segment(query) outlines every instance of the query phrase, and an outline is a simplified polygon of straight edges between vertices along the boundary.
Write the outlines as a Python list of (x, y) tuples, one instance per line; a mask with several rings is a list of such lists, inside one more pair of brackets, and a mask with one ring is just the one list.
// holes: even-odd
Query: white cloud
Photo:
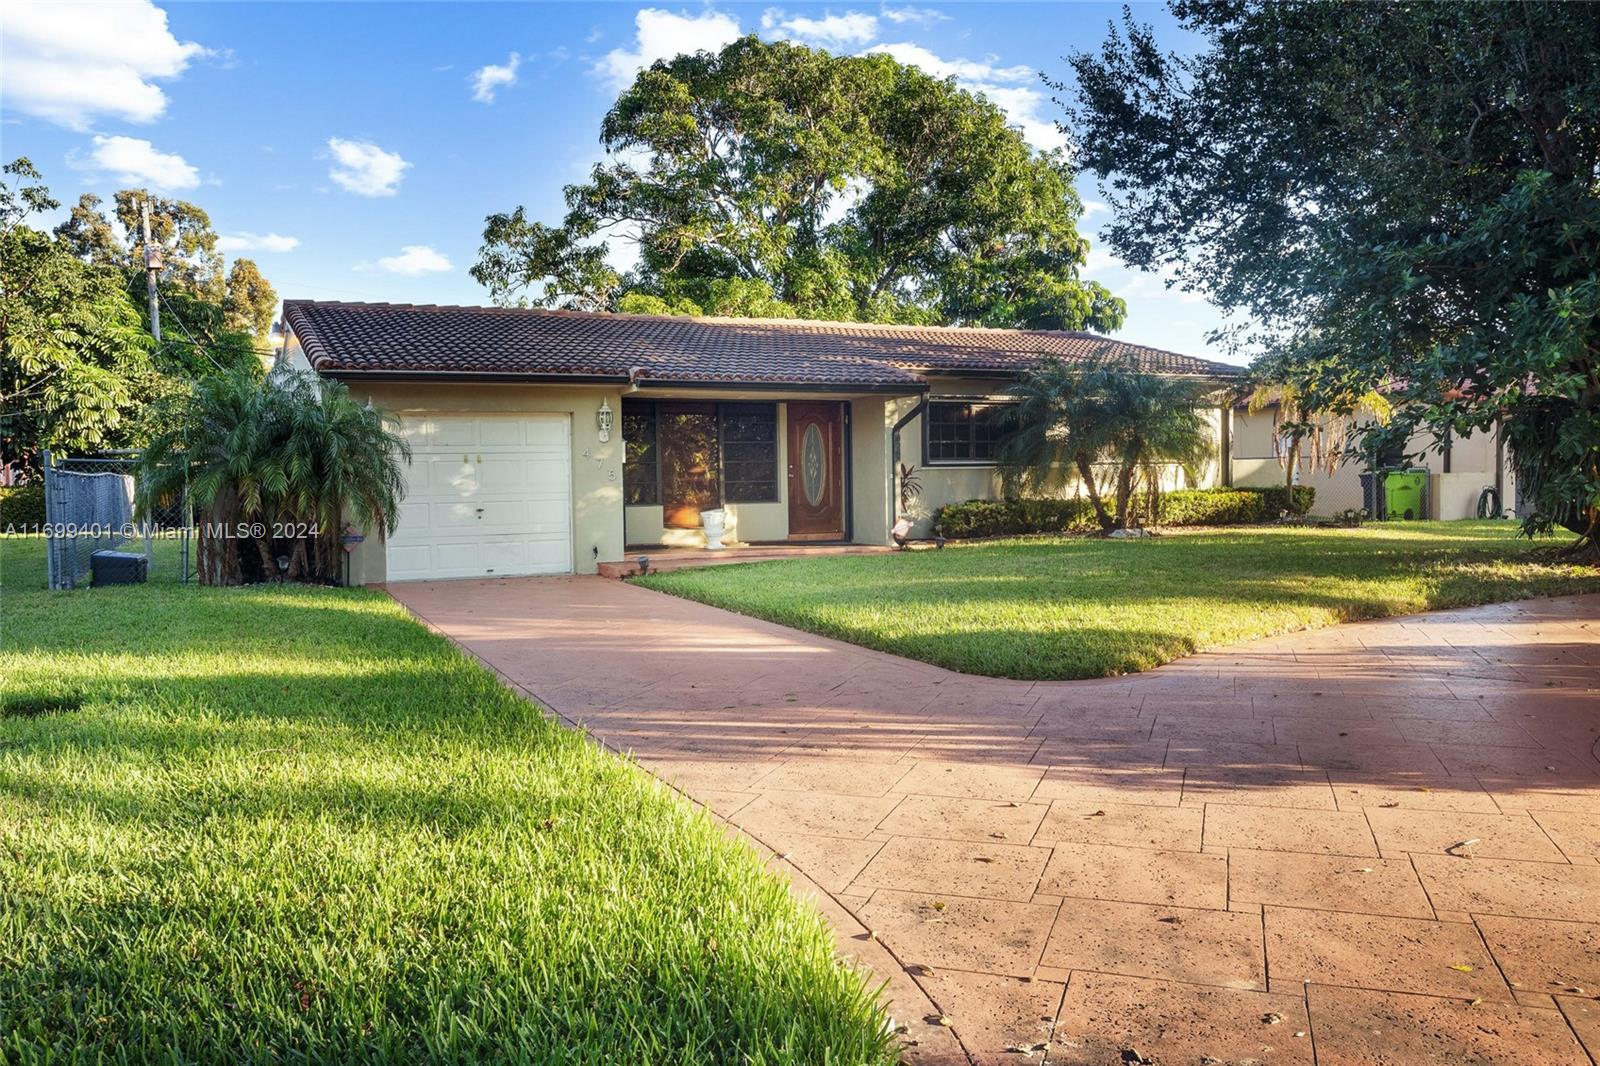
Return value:
[(517, 71), (522, 59), (518, 52), (512, 52), (504, 65), (487, 65), (477, 70), (473, 76), (473, 100), (485, 103), (493, 103), (498, 88), (514, 85), (517, 81)]
[(660, 59), (701, 51), (718, 51), (741, 36), (739, 24), (733, 16), (707, 9), (696, 16), (647, 7), (635, 15), (636, 40), (632, 48), (618, 48), (611, 51), (594, 64), (592, 72), (611, 88), (620, 90), (630, 84), (639, 70)]
[(374, 197), (395, 195), (406, 170), (413, 166), (398, 154), (386, 151), (371, 142), (347, 140), (335, 137), (326, 142), (335, 164), (329, 171), (329, 178), (342, 188), (358, 195)]
[(274, 233), (258, 234), (246, 231), (219, 236), (216, 250), (229, 254), (250, 251), (259, 251), (280, 253), (292, 251), (300, 245), (299, 238)]
[(1083, 269), (1084, 273), (1091, 276), (1114, 270), (1128, 270), (1127, 265), (1112, 254), (1104, 245), (1091, 243)]
[(762, 15), (761, 26), (770, 35), (795, 39), (820, 47), (836, 49), (864, 45), (878, 36), (878, 20), (876, 16), (854, 11), (839, 15), (827, 14), (820, 18), (789, 14), (781, 9), (769, 8)]
[(178, 154), (158, 152), (150, 141), (122, 136), (96, 136), (92, 138), (93, 148), (87, 160), (69, 157), (69, 164), (78, 169), (100, 171), (111, 175), (121, 184), (147, 186), (159, 190), (179, 190), (197, 187), (200, 183), (199, 171)]
[(912, 24), (921, 26), (925, 28), (937, 22), (949, 20), (950, 16), (934, 9), (909, 6), (900, 8), (884, 7), (881, 12), (882, 17), (898, 25)]
[(917, 66), (925, 72), (939, 78), (954, 78), (963, 89), (983, 95), (1006, 113), (1012, 124), (1020, 128), (1026, 140), (1038, 149), (1051, 150), (1065, 147), (1066, 139), (1053, 121), (1043, 114), (1048, 100), (1045, 93), (1031, 86), (1037, 83), (1037, 73), (1027, 65), (998, 66), (993, 57), (984, 60), (944, 59), (923, 46), (907, 42), (875, 45), (866, 52), (888, 54), (901, 63)]
[(1083, 216), (1087, 218), (1109, 210), (1108, 205), (1103, 202), (1094, 200), (1082, 200), (1083, 212)]
[(955, 77), (958, 81), (990, 84), (1002, 82), (1026, 82), (1035, 76), (1034, 70), (1026, 65), (999, 67), (991, 60), (977, 61), (960, 58), (952, 60), (943, 59), (925, 47), (909, 42), (879, 44), (867, 50), (869, 54), (882, 53), (890, 55), (901, 63), (913, 65), (938, 78)]
[(1053, 120), (1042, 114), (1049, 101), (1045, 93), (1036, 89), (1016, 86), (1008, 87), (963, 83), (966, 88), (982, 94), (1005, 112), (1013, 125), (1019, 127), (1025, 139), (1034, 146), (1046, 151), (1065, 148), (1068, 142), (1065, 136)]
[(195, 58), (208, 53), (199, 43), (178, 41), (168, 29), (166, 13), (147, 0), (95, 3), (7, 2), (0, 24), (0, 50), (5, 54), (0, 89), (6, 108), (78, 130), (86, 130), (99, 115), (132, 122), (149, 122), (159, 117), (168, 105), (164, 92), (151, 80), (177, 78)]
[(1131, 279), (1113, 293), (1131, 304), (1139, 300), (1162, 299), (1185, 305), (1204, 303), (1204, 297), (1195, 291), (1186, 291), (1180, 284), (1177, 269), (1170, 265), (1164, 265), (1152, 271), (1127, 267), (1127, 272)]
[(414, 276), (430, 273), (448, 272), (454, 268), (446, 256), (429, 246), (423, 245), (409, 245), (403, 247), (399, 255), (383, 257), (377, 261), (377, 267), (391, 273)]

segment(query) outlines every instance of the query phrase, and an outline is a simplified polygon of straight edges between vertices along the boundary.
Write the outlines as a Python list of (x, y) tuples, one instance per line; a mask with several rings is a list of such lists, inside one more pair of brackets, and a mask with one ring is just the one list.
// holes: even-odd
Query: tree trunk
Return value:
[(1132, 494), (1132, 482), (1133, 468), (1132, 464), (1125, 464), (1118, 471), (1116, 482), (1116, 529), (1128, 529), (1128, 509)]
[(266, 537), (253, 538), (258, 551), (263, 569), (263, 581), (281, 581), (282, 577), (278, 570), (271, 547), (270, 538)]
[(305, 581), (308, 575), (308, 565), (307, 554), (304, 537), (297, 537), (294, 542), (287, 578), (292, 581)]
[(1293, 491), (1300, 447), (1300, 439), (1297, 435), (1290, 439), (1286, 461), (1286, 489), (1291, 505), (1293, 500)]
[(1108, 513), (1100, 496), (1095, 478), (1087, 456), (1081, 452), (1073, 456), (1079, 474), (1103, 532), (1109, 533), (1116, 527)]

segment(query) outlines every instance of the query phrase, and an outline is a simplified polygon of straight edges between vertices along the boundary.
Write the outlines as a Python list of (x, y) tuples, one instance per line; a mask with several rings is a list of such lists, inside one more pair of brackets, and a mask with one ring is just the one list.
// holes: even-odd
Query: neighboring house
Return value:
[[(1454, 438), (1440, 445), (1430, 434), (1418, 432), (1394, 455), (1381, 458), (1380, 468), (1426, 469), (1429, 473), (1426, 517), (1451, 520), (1477, 517), (1480, 498), (1486, 488), (1494, 488), (1501, 502), (1501, 511), (1520, 510), (1509, 451), (1499, 433), (1487, 431)], [(1242, 488), (1284, 484), (1288, 476), (1272, 407), (1251, 413), (1242, 401), (1232, 414), (1231, 483)], [(1347, 509), (1376, 508), (1362, 481), (1362, 475), (1370, 472), (1362, 459), (1353, 455), (1331, 466), (1303, 453), (1294, 472), (1294, 482), (1316, 489), (1313, 514), (1326, 515)], [(1356, 423), (1375, 421), (1373, 415), (1358, 413), (1352, 421)]]
[(932, 512), (947, 502), (999, 496), (994, 417), (1009, 383), (1045, 357), (1071, 361), (1109, 355), (1151, 372), (1200, 378), (1218, 383), (1218, 462), (1202, 475), (1202, 484), (1226, 483), (1227, 420), (1238, 368), (1083, 333), (777, 320), (684, 318), (516, 309), (285, 301), (286, 355), (291, 363), (343, 381), (357, 394), (398, 415), (414, 453), (398, 529), (385, 544), (370, 537), (352, 552), (351, 581), (584, 572), (640, 546), (702, 546), (699, 511), (722, 506), (736, 541), (889, 544), (898, 506), (897, 461), (916, 465), (922, 493), (914, 516), (918, 535), (927, 532)]

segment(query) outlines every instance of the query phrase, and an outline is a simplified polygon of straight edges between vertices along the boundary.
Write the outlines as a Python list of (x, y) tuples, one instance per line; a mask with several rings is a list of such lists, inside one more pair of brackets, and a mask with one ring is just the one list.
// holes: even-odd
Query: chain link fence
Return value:
[(135, 520), (135, 452), (111, 452), (90, 456), (68, 457), (44, 453), (44, 488), (49, 588), (72, 590), (92, 583), (98, 555), (102, 572), (138, 570), (127, 556), (142, 558), (145, 581), (186, 584), (193, 575), (193, 524), (186, 499), (175, 500), (143, 519)]

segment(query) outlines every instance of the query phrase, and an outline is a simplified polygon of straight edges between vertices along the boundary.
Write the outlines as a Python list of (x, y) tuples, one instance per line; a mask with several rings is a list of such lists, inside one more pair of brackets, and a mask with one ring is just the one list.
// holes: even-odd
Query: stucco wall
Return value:
[(850, 456), (851, 468), (850, 489), (852, 512), (851, 534), (853, 542), (867, 544), (887, 544), (893, 520), (891, 463), (889, 430), (893, 421), (888, 404), (880, 396), (855, 399), (850, 406)]
[[(571, 491), (574, 573), (593, 573), (597, 562), (621, 559), (623, 551), (622, 443), (619, 429), (614, 426), (609, 443), (599, 442), (596, 413), (603, 399), (608, 399), (613, 411), (620, 411), (620, 392), (612, 386), (527, 386), (512, 384), (352, 384), (352, 393), (404, 419), (407, 415), (427, 414), (562, 413), (570, 415), (573, 445)], [(384, 546), (375, 536), (369, 536), (351, 555), (351, 581), (358, 584), (384, 581)]]
[[(1448, 473), (1444, 451), (1430, 433), (1418, 432), (1408, 441), (1409, 465), (1429, 470), (1430, 514), (1441, 519), (1475, 518), (1479, 496), (1486, 486), (1494, 486), (1497, 455), (1495, 432), (1481, 431), (1450, 440)], [(1244, 488), (1284, 484), (1289, 472), (1275, 452), (1273, 415), (1270, 410), (1255, 412), (1237, 410), (1234, 418), (1233, 483)], [(1365, 505), (1359, 477), (1366, 470), (1358, 458), (1343, 462), (1330, 472), (1323, 464), (1313, 464), (1310, 457), (1302, 456), (1295, 471), (1295, 482), (1318, 490), (1313, 513), (1322, 514)], [(1515, 478), (1507, 458), (1501, 473), (1504, 508), (1510, 508), (1515, 502)]]
[[(900, 431), (900, 463), (915, 465), (921, 492), (907, 516), (913, 520), (913, 536), (930, 536), (935, 515), (941, 507), (974, 499), (1003, 499), (1001, 470), (994, 464), (929, 464), (925, 453), (923, 419), (919, 414)], [(932, 378), (928, 397), (959, 397), (975, 400), (1003, 401), (1009, 399), (1004, 382), (991, 379)], [(1212, 487), (1221, 483), (1221, 465), (1213, 459), (1200, 470), (1197, 487)], [(1207, 408), (1203, 413), (1210, 430), (1214, 455), (1220, 448), (1221, 409)], [(916, 399), (902, 399), (891, 403), (890, 425), (916, 408)], [(1173, 467), (1164, 471), (1163, 488), (1186, 487), (1186, 478), (1181, 468)], [(1077, 476), (1067, 477), (1056, 494), (1068, 498), (1082, 492)]]

